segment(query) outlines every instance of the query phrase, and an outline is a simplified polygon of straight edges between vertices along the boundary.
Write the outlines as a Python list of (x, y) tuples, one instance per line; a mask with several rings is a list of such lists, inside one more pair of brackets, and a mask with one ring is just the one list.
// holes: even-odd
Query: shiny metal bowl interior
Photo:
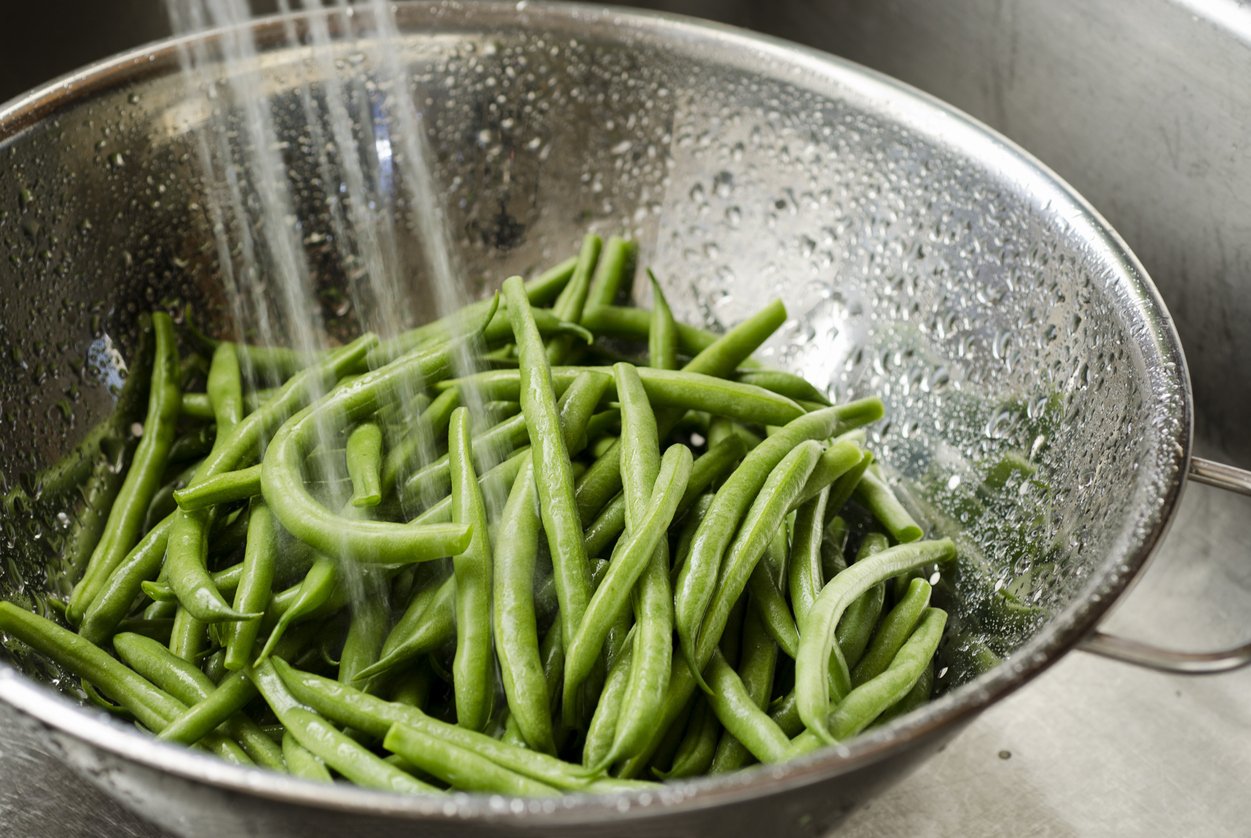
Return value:
[[(1167, 526), (1189, 455), (1191, 408), (1184, 361), (1168, 316), (1138, 262), (1093, 210), (1028, 155), (949, 108), (890, 80), (831, 57), (723, 27), (598, 7), (402, 4), (403, 56), (424, 107), (457, 253), (473, 291), (567, 256), (584, 230), (631, 232), (669, 289), (676, 313), (715, 328), (731, 324), (774, 295), (783, 298), (792, 316), (764, 354), (844, 398), (879, 393), (889, 416), (870, 441), (934, 531), (962, 534), (963, 560), (943, 592), (955, 626), (943, 651), (942, 696), (927, 708), (845, 745), (797, 762), (671, 787), (655, 794), (516, 805), (532, 826), (557, 827), (689, 811), (825, 783), (942, 733), (1036, 674), (1079, 640), (1130, 582)], [(64, 453), (112, 406), (98, 349), (131, 347), (138, 313), (186, 301), (213, 317), (222, 306), (190, 133), (208, 105), (179, 81), (175, 49), (162, 45), (97, 66), (9, 105), (0, 115), (2, 306), (0, 473), (11, 486)], [(493, 798), (405, 799), (347, 788), (322, 789), (225, 765), (150, 741), (0, 666), (0, 698), (68, 739), (66, 758), (119, 759), (241, 793), (299, 805), (450, 824), (508, 822), (513, 804)], [(306, 50), (284, 46), (280, 21), (257, 24), (277, 124), (294, 140), (288, 149), (308, 241), (327, 228), (320, 182), (302, 151), (298, 88), (318, 78)], [(45, 570), (58, 554), (57, 510), (36, 506), (7, 517), (0, 596), (36, 605), (52, 583)], [(1012, 452), (1030, 459), (1037, 471), (996, 482), (994, 466)], [(991, 592), (1003, 587), (1039, 611), (995, 609)], [(319, 284), (330, 290), (344, 282), (342, 267), (323, 259)], [(1007, 653), (1005, 661), (978, 675), (987, 648)], [(344, 72), (369, 73), (343, 42)], [(36, 660), (15, 663), (41, 681), (51, 674)], [(427, 299), (415, 270), (412, 300)]]

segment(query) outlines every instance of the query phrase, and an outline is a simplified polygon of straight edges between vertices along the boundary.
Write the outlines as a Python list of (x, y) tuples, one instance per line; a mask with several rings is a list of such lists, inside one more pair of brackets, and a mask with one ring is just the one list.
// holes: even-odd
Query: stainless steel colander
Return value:
[[(791, 763), (634, 794), (540, 802), (487, 797), (407, 798), (341, 786), (325, 787), (228, 765), (160, 743), (57, 694), (31, 661), (0, 667), (0, 713), (12, 742), (38, 741), (115, 798), (176, 833), (261, 834), (352, 831), (371, 834), (619, 833), (646, 826), (657, 834), (819, 832), (956, 732), (973, 714), (1020, 686), (1075, 645), (1169, 669), (1212, 670), (1246, 661), (1248, 649), (1205, 655), (1169, 654), (1096, 633), (1098, 620), (1135, 577), (1166, 529), (1187, 476), (1248, 491), (1247, 474), (1190, 457), (1191, 402), (1183, 355), (1167, 313), (1135, 257), (1090, 207), (1028, 155), (956, 112), (890, 80), (827, 56), (711, 24), (581, 5), (399, 5), (403, 54), (424, 112), (457, 255), (473, 292), (565, 256), (585, 230), (630, 231), (667, 285), (677, 315), (715, 327), (733, 323), (777, 295), (792, 314), (765, 354), (844, 398), (878, 392), (888, 405), (888, 422), (872, 441), (931, 530), (961, 536), (962, 564), (943, 589), (955, 626), (944, 650), (940, 697), (929, 706), (846, 744)], [(24, 480), (68, 449), (111, 408), (105, 358), (134, 344), (136, 316), (154, 306), (188, 302), (210, 319), (222, 308), (217, 266), (191, 135), (211, 104), (179, 79), (176, 46), (168, 42), (89, 68), (0, 109), (0, 241), (2, 245), (0, 472), (9, 483)], [(261, 63), (298, 190), (302, 229), (312, 251), (328, 229), (322, 179), (306, 151), (299, 91), (318, 88), (318, 64), (284, 34), (299, 18), (256, 23)], [(36, 506), (7, 517), (0, 594), (30, 604), (52, 583), (45, 569), (56, 556), (56, 511)], [(364, 79), (371, 72), (337, 18), (342, 71)], [(324, 258), (318, 280), (330, 310), (348, 271)], [(386, 121), (375, 123), (377, 144), (391, 144)], [(411, 300), (429, 299), (415, 270)], [(413, 265), (422, 264), (416, 238), (405, 243)]]

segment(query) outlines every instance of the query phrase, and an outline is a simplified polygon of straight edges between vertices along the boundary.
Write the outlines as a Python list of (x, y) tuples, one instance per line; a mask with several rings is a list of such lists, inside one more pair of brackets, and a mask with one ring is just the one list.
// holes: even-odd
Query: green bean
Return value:
[(383, 741), (383, 747), (403, 757), (414, 765), (446, 782), (457, 790), (523, 796), (543, 796), (560, 794), (556, 788), (503, 767), (476, 753), (398, 722), (389, 729)]
[(169, 725), (160, 732), (159, 739), (190, 745), (200, 740), (214, 729), (243, 709), (256, 695), (256, 689), (243, 672), (235, 672), (227, 675), (206, 695), (189, 706), (186, 711), (171, 720)]
[(678, 369), (678, 354), (679, 350), (678, 327), (659, 282), (649, 268), (648, 273), (654, 304), (648, 336), (648, 356), (650, 366), (661, 369), (672, 370)]
[(929, 604), (932, 588), (926, 580), (914, 577), (909, 584), (905, 594), (881, 620), (865, 653), (852, 672), (852, 684), (857, 685), (863, 684), (885, 670), (911, 634)]
[[(674, 518), (679, 518), (687, 512), (713, 483), (725, 475), (746, 452), (743, 442), (738, 437), (730, 437), (709, 447), (706, 452), (694, 460), (688, 484), (678, 505)], [(625, 495), (619, 495), (610, 502), (586, 529), (584, 543), (588, 555), (600, 555), (625, 529)]]
[(782, 762), (790, 756), (791, 742), (754, 700), (737, 673), (729, 665), (719, 651), (713, 651), (708, 669), (709, 679), (713, 687), (707, 699), (722, 726), (754, 756), (763, 763)]
[(857, 598), (872, 587), (899, 573), (933, 563), (949, 561), (956, 556), (955, 545), (949, 538), (935, 541), (923, 541), (895, 546), (857, 562), (835, 577), (827, 584), (810, 610), (806, 619), (796, 662), (796, 687), (800, 713), (807, 727), (826, 742), (834, 741), (826, 721), (829, 705), (828, 664), (835, 627), (846, 608)]
[(633, 532), (629, 532), (614, 551), (606, 576), (595, 592), (567, 648), (563, 696), (569, 701), (578, 685), (589, 675), (602, 648), (606, 632), (620, 609), (626, 607), (628, 595), (656, 552), (672, 519), (690, 473), (691, 459), (689, 449), (677, 444), (665, 452), (648, 512)]
[(686, 727), (686, 732), (679, 744), (670, 769), (665, 772), (660, 772), (661, 779), (671, 780), (695, 777), (707, 773), (713, 761), (722, 731), (721, 724), (705, 699), (700, 698)]
[(637, 251), (636, 243), (618, 236), (611, 236), (605, 244), (589, 288), (585, 302), (585, 307), (600, 305), (610, 305), (621, 295), (623, 287), (627, 289), (632, 278)]
[[(472, 316), (472, 308), (468, 306), (455, 314), (417, 328), (396, 340), (388, 341), (370, 359), (370, 368), (376, 368), (419, 346), (454, 337), (464, 329), (466, 321)], [(593, 341), (593, 335), (578, 323), (560, 319), (552, 310), (540, 307), (531, 300), (537, 326), (544, 337), (570, 336), (588, 344)], [(506, 309), (500, 307), (482, 332), (483, 341), (486, 346), (497, 346), (504, 342), (511, 343), (512, 337), (511, 327), (507, 319)]]
[(382, 432), (375, 422), (361, 422), (349, 435), (346, 446), (346, 465), (353, 487), (353, 492), (350, 503), (359, 508), (370, 508), (378, 505), (382, 498), (381, 476), (382, 456)]
[(195, 620), (206, 623), (246, 620), (260, 615), (239, 612), (230, 607), (213, 584), (211, 577), (205, 567), (207, 547), (206, 539), (211, 520), (211, 510), (180, 510), (173, 515), (169, 531), (166, 552), (166, 575), (181, 605)]
[[(844, 554), (849, 540), (849, 528), (845, 519), (840, 515), (836, 514), (828, 519), (826, 530), (822, 543), (822, 568), (823, 576), (827, 581), (847, 568), (848, 563)], [(839, 487), (834, 486), (831, 489), (831, 497)], [(827, 504), (827, 515), (831, 509)]]
[[(506, 493), (515, 481), (523, 465), (531, 460), (532, 454), (529, 446), (524, 446), (503, 462), (487, 471), (478, 481), (485, 497)], [(446, 496), (437, 502), (431, 505), (411, 521), (413, 525), (424, 525), (451, 521), (451, 496)]]
[[(498, 305), (494, 299), (485, 299), (470, 303), (452, 314), (408, 331), (379, 345), (366, 359), (369, 369), (378, 368), (393, 361), (425, 343), (466, 332), (466, 325), (479, 319)], [(527, 296), (533, 306), (547, 305), (559, 294), (571, 279), (578, 261), (578, 257), (572, 257), (525, 283)], [(492, 319), (487, 319), (488, 327)]]
[(873, 725), (883, 725), (924, 705), (930, 700), (933, 691), (934, 681), (934, 665), (932, 661), (928, 666), (924, 667), (917, 681), (905, 696), (893, 704), (874, 720)]
[(168, 457), (168, 462), (174, 464), (190, 463), (201, 461), (211, 450), (216, 441), (217, 431), (215, 425), (206, 424), (190, 432), (177, 437), (171, 445)]
[[(86, 564), (99, 542), (107, 522), (108, 510), (120, 489), (126, 473), (122, 465), (127, 455), (127, 445), (122, 443), (116, 456), (102, 453), (91, 466), (91, 472), (85, 485), (71, 501), (79, 509), (63, 542), (64, 559), (59, 573), (49, 581), (55, 582), (58, 593), (69, 594), (81, 578)], [(5, 496), (4, 507), (11, 515), (14, 510), (12, 504), (17, 498), (28, 498), (24, 489), (18, 484)]]
[[(234, 607), (236, 611), (258, 615), (227, 626), (224, 665), (229, 670), (240, 670), (251, 661), (261, 625), (261, 617), (269, 600), (275, 572), (278, 534), (271, 514), (262, 499), (255, 498), (249, 508), (248, 519), (249, 523), (244, 558), (234, 596)], [(221, 588), (215, 575), (214, 584)]]
[[(675, 611), (678, 636), (685, 656), (693, 663), (695, 636), (714, 595), (724, 553), (734, 537), (738, 523), (775, 468), (792, 449), (804, 442), (829, 437), (842, 427), (849, 413), (860, 413), (863, 408), (856, 402), (833, 407), (799, 417), (750, 451), (718, 491), (693, 540), (690, 553), (675, 586)], [(858, 464), (860, 456), (858, 446), (851, 442), (835, 444)], [(873, 399), (865, 413), (880, 416), (882, 403)], [(816, 463), (815, 459), (805, 473), (805, 480)], [(797, 490), (787, 503), (799, 498)], [(697, 668), (695, 677), (701, 681)]]
[(94, 644), (64, 629), (47, 619), (7, 602), (0, 602), (0, 628), (38, 652), (52, 659), (82, 679), (87, 680), (104, 690), (131, 713), (142, 724), (150, 729), (159, 730), (167, 724), (169, 719), (186, 709), (177, 700), (110, 656)]
[(178, 508), (173, 494), (188, 483), (199, 463), (191, 463), (171, 479), (167, 480), (153, 496), (145, 513), (141, 531), (145, 533), (158, 523), (167, 517)]
[(405, 613), (393, 628), (383, 645), (381, 656), (378, 662), (360, 671), (355, 678), (359, 682), (363, 682), (419, 655), (432, 651), (455, 636), (455, 601), (456, 586), (454, 576), (416, 596)]
[[(119, 657), (141, 675), (169, 693), (190, 708), (205, 700), (215, 692), (217, 686), (194, 665), (174, 655), (160, 643), (135, 634), (120, 633), (113, 638), (113, 646)], [(237, 717), (227, 722), (225, 733), (237, 741), (248, 755), (260, 765), (276, 770), (285, 770), (280, 750), (259, 728), (255, 723), (245, 717)]]
[[(355, 367), (377, 339), (369, 334), (338, 350), (329, 353), (315, 366), (293, 376), (267, 404), (232, 426), (224, 436), (219, 436), (209, 454), (202, 463), (189, 489), (214, 476), (237, 468), (245, 457), (254, 457), (259, 449), (261, 437), (280, 423), (317, 389)], [(193, 623), (246, 618), (227, 605), (213, 584), (205, 566), (204, 532), (208, 524), (208, 516), (204, 511), (192, 512), (181, 510), (173, 515), (166, 559), (166, 575), (182, 606), (191, 616), (177, 623), (171, 644), (187, 652), (193, 651), (199, 631)]]
[(794, 689), (771, 703), (768, 710), (770, 717), (788, 737), (795, 737), (805, 729), (798, 711), (798, 707)]
[(763, 369), (739, 369), (734, 372), (734, 379), (740, 382), (764, 388), (798, 402), (814, 403), (824, 407), (832, 404), (827, 396), (801, 376), (784, 371)]
[(179, 605), (175, 615), (168, 646), (172, 653), (185, 660), (195, 660), (202, 656), (207, 639), (208, 625), (195, 617), (187, 610)]
[[(770, 425), (783, 424), (803, 415), (804, 410), (792, 400), (762, 388), (688, 370), (669, 370), (639, 366), (637, 371), (649, 401), (656, 407), (679, 408), (706, 412), (747, 423)], [(444, 386), (478, 386), (488, 397), (509, 399), (519, 395), (521, 378), (519, 370), (492, 370), (445, 382)], [(551, 368), (553, 390), (558, 396), (578, 375), (588, 371), (606, 373), (610, 368), (566, 366)]]
[(387, 492), (396, 486), (402, 472), (408, 471), (418, 462), (432, 459), (431, 445), (434, 438), (442, 435), (446, 430), (452, 411), (460, 404), (460, 391), (456, 387), (442, 391), (419, 416), (411, 433), (385, 455), (381, 477), (383, 491)]
[[(471, 441), (471, 461), (477, 469), (487, 470), (501, 454), (510, 454), (518, 447), (526, 442), (528, 437), (525, 417), (521, 413), (501, 421)], [(445, 454), (405, 478), (402, 494), (414, 495), (420, 492), (446, 492), (451, 484), (450, 456)]]
[(458, 723), (470, 729), (483, 730), (490, 715), (494, 676), (490, 611), (492, 559), (485, 504), (479, 490), (471, 455), (469, 410), (463, 407), (453, 413), (450, 427), (449, 450), (452, 455), (452, 501), (454, 522), (470, 525), (473, 535), (468, 549), (454, 558), (455, 599), (457, 645), (453, 666), (453, 679)]
[(589, 572), (574, 493), (574, 480), (567, 447), (563, 440), (545, 349), (534, 325), (519, 277), (505, 280), (504, 289), (520, 358), (521, 404), (528, 425), (541, 516), (551, 552), (557, 585), (562, 633), (568, 646), (581, 623), (589, 598)]
[(713, 499), (713, 494), (707, 493), (699, 496), (690, 512), (683, 519), (673, 555), (672, 566), (670, 572), (671, 582), (675, 583), (689, 553), (691, 542), (699, 524), (702, 520)]
[[(734, 327), (703, 350), (683, 367), (684, 371), (713, 376), (723, 376), (734, 369), (768, 338), (786, 319), (785, 309), (780, 302), (774, 301), (755, 314)], [(613, 446), (596, 461), (578, 483), (576, 491), (580, 519), (584, 524), (590, 522), (596, 514), (620, 488), (619, 448)], [(658, 416), (658, 425), (662, 436), (666, 436), (681, 416), (665, 410), (664, 415)]]
[(81, 621), (79, 633), (92, 643), (103, 643), (129, 611), (145, 580), (155, 577), (159, 571), (165, 554), (172, 514), (150, 530), (111, 573), (92, 601)]
[[(696, 653), (700, 633), (707, 630), (708, 620), (721, 623), (741, 594), (751, 573), (821, 455), (823, 448), (813, 438), (825, 437), (837, 419), (833, 413), (806, 415), (749, 453), (716, 494), (693, 539), (691, 549), (677, 581), (675, 600), (676, 625), (681, 647), (697, 681), (705, 687), (701, 673), (703, 662)], [(722, 554), (728, 556), (722, 569)]]
[(299, 705), (288, 691), (271, 662), (267, 661), (249, 672), (258, 689), (280, 721), (302, 746), (321, 759), (331, 768), (346, 778), (361, 786), (405, 793), (425, 793), (438, 792), (435, 788), (390, 765), (360, 745), (316, 714)]
[(825, 451), (815, 467), (802, 493), (796, 501), (796, 508), (810, 500), (826, 489), (833, 487), (847, 475), (857, 471), (867, 459), (870, 463), (872, 455), (865, 451), (859, 451), (857, 460), (853, 455), (854, 449), (849, 446), (863, 444), (852, 432), (837, 438)]
[(324, 554), (345, 561), (393, 564), (428, 560), (456, 554), (466, 549), (471, 533), (464, 525), (414, 526), (374, 520), (353, 520), (333, 513), (315, 499), (304, 482), (300, 469), (304, 452), (311, 442), (323, 417), (352, 420), (375, 411), (386, 395), (399, 391), (414, 380), (428, 382), (447, 373), (461, 339), (426, 350), (418, 350), (376, 370), (364, 374), (350, 385), (331, 392), (279, 428), (265, 453), (261, 487), (267, 503), (283, 528)]
[(214, 419), (213, 409), (207, 393), (203, 392), (182, 392), (180, 403), (180, 413), (184, 416), (197, 419)]
[[(84, 518), (71, 542), (66, 571), (75, 583), (84, 569), (83, 565), (95, 547), (106, 518), (106, 513), (125, 477), (125, 471), (121, 466), (134, 446), (133, 425), (142, 419), (150, 398), (151, 377), (132, 373), (125, 378), (111, 415), (89, 429), (80, 442), (67, 454), (36, 474), (29, 486), (31, 493), (19, 483), (5, 494), (0, 508), (11, 515), (19, 501), (29, 502), (36, 498), (74, 492), (85, 500)], [(150, 364), (149, 356), (155, 351), (155, 340), (152, 331), (141, 331), (139, 346), (132, 366), (136, 368)]]
[(583, 749), (583, 764), (596, 769), (611, 764), (613, 745), (631, 674), (632, 646), (631, 640), (638, 629), (637, 624), (628, 630), (627, 639), (622, 645), (622, 652), (612, 664), (588, 726)]
[(133, 633), (119, 633), (112, 638), (114, 650), (120, 660), (139, 674), (184, 704), (189, 705), (201, 700), (214, 686), (205, 674), (192, 664), (171, 654), (166, 648), (148, 638)]
[(213, 450), (202, 465), (193, 484), (214, 475), (239, 468), (247, 461), (252, 464), (261, 449), (261, 440), (332, 382), (360, 368), (366, 354), (377, 342), (377, 336), (366, 334), (347, 345), (328, 353), (316, 364), (292, 376), (264, 406), (249, 414), (230, 430), (229, 434), (215, 443)]
[(111, 506), (103, 534), (90, 557), (82, 577), (72, 592), (67, 609), (67, 617), (73, 624), (78, 624), (108, 578), (140, 539), (140, 529), (151, 498), (160, 487), (160, 476), (165, 470), (174, 436), (181, 400), (178, 376), (178, 355), (172, 320), (162, 311), (151, 316), (157, 342), (149, 390), (149, 402), (143, 434), (121, 487)]
[(172, 620), (178, 608), (176, 599), (171, 596), (168, 600), (157, 600), (150, 603), (145, 607), (141, 615), (145, 619), (165, 619)]
[(821, 564), (821, 548), (825, 523), (825, 514), (830, 493), (828, 487), (798, 507), (794, 524), (788, 568), (788, 584), (792, 606), (797, 622), (801, 624), (824, 583), (824, 576)]
[[(573, 275), (553, 305), (553, 312), (559, 319), (576, 322), (580, 320), (589, 293), (592, 273), (599, 259), (602, 243), (599, 235), (587, 234), (584, 238)], [(563, 363), (572, 347), (572, 338), (556, 337), (544, 351), (549, 364)], [(510, 309), (509, 316), (516, 336), (517, 327), (514, 313)], [(518, 357), (524, 357), (519, 346)], [(519, 296), (521, 280), (517, 281)], [(533, 315), (529, 315), (530, 321), (533, 325)], [(531, 307), (526, 300), (527, 311)]]
[(293, 622), (306, 618), (315, 613), (328, 602), (340, 584), (339, 572), (333, 559), (323, 556), (316, 559), (300, 585), (293, 601), (278, 617), (265, 643), (255, 660), (254, 665), (259, 665), (269, 656), (288, 628)]
[(771, 576), (766, 561), (759, 561), (748, 579), (748, 589), (756, 603), (756, 607), (769, 634), (787, 655), (793, 659), (798, 651), (799, 635), (795, 619), (787, 602)]
[(642, 627), (634, 638), (633, 658), (628, 686), (608, 763), (638, 752), (647, 744), (656, 711), (663, 702), (673, 657), (673, 597), (669, 583), (669, 545), (662, 541), (639, 580), (634, 597), (634, 617)]
[(214, 421), (217, 426), (217, 435), (225, 434), (241, 421), (245, 412), (242, 390), (242, 377), (236, 345), (229, 342), (222, 342), (214, 350), (209, 369), (206, 387)]
[[(597, 304), (587, 306), (581, 320), (582, 325), (595, 335), (607, 337), (626, 338), (643, 341), (649, 340), (653, 316), (651, 312), (641, 308)], [(707, 330), (677, 321), (676, 330), (679, 351), (688, 356), (693, 356), (706, 349), (718, 340), (719, 336)], [(726, 375), (733, 371), (727, 370)]]
[[(763, 710), (769, 702), (774, 680), (779, 647), (769, 633), (761, 617), (759, 604), (752, 599), (744, 615), (742, 633), (742, 647), (738, 669), (745, 691), (755, 705)], [(751, 752), (735, 737), (728, 730), (716, 747), (709, 768), (711, 774), (724, 773), (749, 764)]]
[(196, 511), (220, 504), (225, 504), (249, 499), (260, 494), (261, 488), (261, 466), (257, 464), (243, 469), (223, 472), (198, 482), (192, 487), (188, 486), (173, 492), (174, 498), (180, 508), (189, 511)]
[(502, 537), (496, 543), (492, 611), (496, 648), (505, 694), (511, 715), (525, 741), (535, 750), (554, 754), (548, 695), (540, 659), (533, 591), (534, 567), (537, 555), (540, 519), (532, 463), (526, 462), (508, 497), (499, 526)]
[[(548, 628), (541, 640), (539, 653), (550, 704), (549, 713), (554, 714), (560, 698), (566, 658), (563, 636), (560, 624), (558, 620)], [(558, 725), (553, 731), (557, 753), (562, 748), (563, 741), (570, 731)]]
[[(212, 420), (216, 418), (213, 402), (208, 392), (184, 392), (181, 397), (180, 410), (182, 416), (198, 420)], [(261, 390), (249, 390), (241, 395), (243, 414), (253, 411), (273, 397), (276, 391), (268, 389)], [(234, 344), (229, 344), (236, 351), (236, 361), (239, 347)], [(205, 428), (215, 433), (217, 428)]]
[[(287, 583), (293, 573), (306, 574), (312, 563), (311, 551), (300, 542), (289, 538), (280, 538), (276, 548), (275, 582)], [(234, 595), (239, 587), (245, 564), (241, 561), (211, 573), (213, 583), (223, 595)], [(167, 582), (159, 579), (153, 581), (145, 581), (142, 585), (143, 593), (157, 603), (177, 603), (177, 599)], [(244, 534), (245, 542), (251, 531), (249, 526)], [(250, 521), (250, 517), (241, 519)]]
[[(631, 669), (611, 752), (606, 758), (606, 764), (635, 753), (645, 745), (655, 711), (663, 699), (672, 658), (673, 602), (669, 576), (668, 543), (663, 538), (643, 569), (634, 593), (634, 609), (638, 627), (634, 637)], [(627, 533), (642, 525), (649, 505), (655, 502), (654, 485), (661, 480), (657, 424), (635, 367), (619, 363), (613, 369), (623, 416), (622, 459)], [(685, 453), (686, 473), (680, 477), (684, 493), (691, 469), (689, 449)], [(667, 530), (670, 522), (665, 520), (661, 529)]]
[(298, 740), (288, 732), (283, 731), (281, 746), (283, 757), (288, 769), (292, 775), (317, 782), (330, 783), (334, 781), (323, 760), (299, 744)]
[(331, 720), (366, 732), (377, 737), (383, 737), (394, 723), (400, 723), (475, 752), (508, 769), (561, 789), (573, 791), (586, 789), (591, 780), (584, 769), (543, 753), (508, 745), (483, 734), (437, 720), (415, 707), (383, 700), (319, 676), (294, 669), (279, 658), (270, 661), (295, 697)]
[(117, 626), (117, 630), (137, 634), (166, 643), (172, 631), (173, 617), (159, 618), (149, 618), (139, 617), (123, 619)]
[[(391, 700), (398, 703), (420, 709), (425, 706), (430, 694), (434, 675), (431, 667), (427, 661), (419, 660), (396, 678), (391, 690)], [(339, 683), (348, 683), (341, 679)]]
[[(175, 717), (186, 709), (184, 704), (110, 656), (96, 645), (31, 612), (26, 611), (9, 602), (0, 602), (0, 629), (56, 662), (69, 671), (103, 689), (148, 729), (159, 732)], [(232, 761), (246, 763), (250, 762), (234, 742), (213, 736), (204, 743), (216, 754)]]
[(612, 417), (618, 411), (594, 412), (612, 383), (612, 376), (588, 371), (580, 374), (562, 394), (558, 402), (558, 409), (562, 438), (571, 457), (581, 452), (593, 436), (600, 432), (596, 425), (605, 417)]
[(342, 683), (353, 684), (360, 672), (378, 661), (389, 627), (390, 609), (385, 586), (382, 581), (367, 573), (362, 580), (363, 597), (353, 599), (349, 623), (339, 661), (338, 678)]
[[(578, 323), (560, 319), (552, 310), (532, 306), (532, 311), (540, 334), (545, 338), (567, 337), (574, 338), (587, 345), (593, 342), (593, 335)], [(485, 329), (483, 335), (484, 343), (489, 346), (496, 346), (502, 343), (512, 344), (513, 335), (506, 311), (501, 309)]]
[[(855, 666), (862, 658), (876, 627), (885, 600), (885, 584), (879, 584), (871, 588), (852, 602), (838, 623), (835, 634), (836, 646), (842, 653), (845, 661), (849, 666)], [(855, 560), (860, 561), (889, 547), (889, 541), (881, 533), (869, 532), (862, 539)], [(847, 682), (851, 683), (850, 673)]]
[(899, 502), (889, 485), (870, 468), (865, 472), (854, 490), (854, 497), (867, 508), (897, 542), (904, 543), (915, 541), (923, 537), (923, 531)]

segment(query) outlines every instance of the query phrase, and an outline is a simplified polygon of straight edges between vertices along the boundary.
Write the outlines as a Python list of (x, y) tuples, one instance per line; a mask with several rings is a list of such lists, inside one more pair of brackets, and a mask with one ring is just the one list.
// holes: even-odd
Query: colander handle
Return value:
[[(1251, 643), (1231, 648), (1207, 652), (1190, 652), (1168, 649), (1131, 639), (1112, 635), (1096, 630), (1082, 642), (1081, 648), (1085, 651), (1120, 661), (1174, 674), (1212, 674), (1230, 671), (1251, 664)], [(1191, 461), (1187, 479), (1251, 497), (1251, 471), (1194, 456)]]

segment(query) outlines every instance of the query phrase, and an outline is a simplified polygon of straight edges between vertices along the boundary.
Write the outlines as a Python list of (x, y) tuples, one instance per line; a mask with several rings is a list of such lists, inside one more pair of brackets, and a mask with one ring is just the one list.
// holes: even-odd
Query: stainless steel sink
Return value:
[[(1050, 0), (1047, 4), (1022, 0), (771, 0), (677, 0), (636, 4), (718, 19), (833, 52), (900, 78), (971, 113), (1026, 147), (1081, 191), (1117, 228), (1146, 265), (1177, 322), (1195, 384), (1197, 450), (1251, 466), (1251, 438), (1242, 421), (1251, 379), (1251, 260), (1251, 6), (1235, 0)], [(856, 835), (1103, 835), (1238, 834), (1251, 819), (1251, 798), (1243, 788), (1251, 762), (1251, 671), (1197, 679), (1160, 675), (1074, 653), (1020, 693), (997, 705), (922, 770), (851, 815), (842, 834)], [(1189, 491), (1169, 540), (1108, 628), (1178, 647), (1215, 647), (1247, 639), (1251, 565), (1240, 558), (1251, 538), (1249, 502), (1199, 487)], [(0, 31), (0, 100), (94, 59), (166, 33), (161, 0), (114, 0), (107, 4), (70, 0), (57, 4), (13, 4)], [(35, 743), (0, 738), (0, 820), (9, 834), (144, 835), (161, 834), (80, 783)]]

